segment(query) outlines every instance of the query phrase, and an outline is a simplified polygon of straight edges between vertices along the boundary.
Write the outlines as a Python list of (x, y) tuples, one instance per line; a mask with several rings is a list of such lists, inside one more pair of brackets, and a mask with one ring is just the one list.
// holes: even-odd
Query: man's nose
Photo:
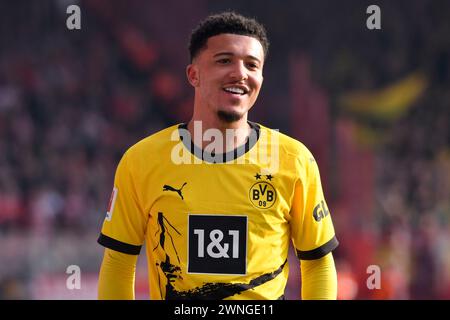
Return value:
[(230, 76), (233, 80), (237, 81), (246, 80), (248, 77), (247, 71), (243, 62), (236, 62), (233, 66), (231, 72), (230, 71)]

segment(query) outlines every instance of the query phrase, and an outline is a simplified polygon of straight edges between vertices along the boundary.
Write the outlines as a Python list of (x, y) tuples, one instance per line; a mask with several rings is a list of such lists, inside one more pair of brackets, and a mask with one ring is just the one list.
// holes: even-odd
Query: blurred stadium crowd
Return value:
[[(261, 97), (250, 116), (254, 120), (294, 136), (310, 148), (319, 162), (326, 195), (341, 245), (335, 252), (341, 299), (450, 299), (450, 41), (450, 4), (445, 1), (377, 1), (382, 10), (382, 30), (370, 31), (365, 27), (367, 3), (359, 1), (329, 2), (286, 1), (285, 7), (269, 2), (263, 6), (256, 1), (219, 3), (205, 0), (182, 3), (177, 1), (119, 1), (91, 0), (79, 1), (48, 0), (0, 2), (0, 173), (0, 298), (38, 299), (47, 298), (93, 298), (102, 249), (96, 242), (111, 190), (116, 166), (123, 152), (138, 140), (169, 125), (189, 120), (193, 95), (184, 78), (184, 68), (188, 62), (187, 41), (191, 28), (208, 13), (231, 8), (244, 14), (258, 17), (267, 27), (271, 45)], [(65, 288), (65, 269), (70, 264), (80, 265), (86, 284), (82, 296), (72, 296)], [(70, 31), (66, 28), (66, 6), (80, 4), (82, 15), (82, 30)], [(293, 299), (299, 296), (299, 281), (295, 258), (291, 256), (292, 272), (286, 296)], [(381, 288), (370, 290), (367, 286), (369, 264), (381, 267)], [(137, 278), (138, 297), (146, 295), (146, 274)], [(140, 270), (146, 273), (144, 260)]]

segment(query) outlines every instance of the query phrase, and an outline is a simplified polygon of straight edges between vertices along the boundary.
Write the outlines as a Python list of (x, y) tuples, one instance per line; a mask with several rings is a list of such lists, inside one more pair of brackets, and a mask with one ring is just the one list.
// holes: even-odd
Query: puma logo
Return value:
[(164, 185), (163, 187), (163, 191), (172, 191), (178, 193), (182, 200), (184, 200), (184, 198), (182, 194), (182, 191), (183, 187), (188, 183), (186, 182), (185, 182), (180, 189), (177, 189), (173, 187), (168, 185)]

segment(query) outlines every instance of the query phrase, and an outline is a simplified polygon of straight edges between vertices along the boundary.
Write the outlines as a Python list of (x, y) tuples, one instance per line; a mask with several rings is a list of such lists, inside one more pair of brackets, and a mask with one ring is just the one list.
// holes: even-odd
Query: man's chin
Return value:
[(219, 118), (219, 119), (227, 123), (233, 123), (238, 121), (242, 119), (244, 115), (245, 114), (240, 112), (234, 111), (229, 111), (220, 110), (216, 112), (218, 113), (217, 114)]

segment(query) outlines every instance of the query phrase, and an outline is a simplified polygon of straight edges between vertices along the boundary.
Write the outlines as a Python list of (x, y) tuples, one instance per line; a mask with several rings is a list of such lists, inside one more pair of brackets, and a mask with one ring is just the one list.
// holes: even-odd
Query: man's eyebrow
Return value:
[[(213, 55), (214, 58), (220, 56), (224, 55), (227, 56), (232, 56), (235, 54), (231, 52), (220, 52)], [(256, 57), (251, 55), (247, 55), (246, 57), (251, 58), (249, 59), (255, 60), (259, 62), (261, 62), (259, 58)]]

